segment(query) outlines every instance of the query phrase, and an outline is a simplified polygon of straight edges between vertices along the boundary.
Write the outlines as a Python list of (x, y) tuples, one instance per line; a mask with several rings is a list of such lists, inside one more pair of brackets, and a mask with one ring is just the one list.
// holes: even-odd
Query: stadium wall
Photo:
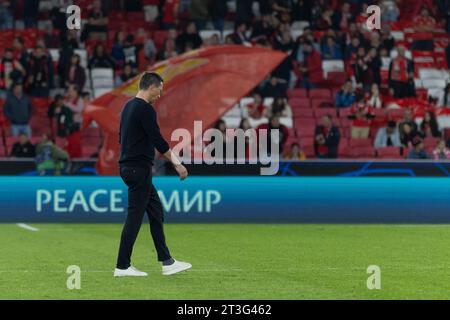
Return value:
[[(166, 211), (166, 222), (185, 222), (300, 223), (450, 223), (450, 180), (443, 178), (421, 177), (410, 178), (405, 177), (258, 177), (191, 177), (181, 183), (177, 177), (154, 177), (154, 183), (160, 191), (160, 196)], [(90, 177), (0, 177), (0, 222), (123, 222), (126, 214), (127, 192), (126, 188), (119, 177)]]

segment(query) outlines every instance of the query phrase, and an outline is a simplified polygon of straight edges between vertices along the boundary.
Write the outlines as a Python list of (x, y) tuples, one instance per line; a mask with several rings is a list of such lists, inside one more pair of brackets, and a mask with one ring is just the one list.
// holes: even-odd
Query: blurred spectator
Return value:
[(400, 14), (400, 12), (396, 2), (394, 1), (384, 1), (380, 3), (381, 11), (381, 18), (382, 22), (396, 22)]
[(84, 108), (84, 103), (83, 99), (79, 96), (79, 88), (75, 85), (69, 85), (64, 103), (73, 113), (74, 125), (78, 125), (78, 129), (80, 128), (82, 121), (82, 112)]
[(405, 48), (402, 44), (397, 47), (397, 57), (393, 59), (390, 63), (389, 70), (389, 85), (391, 94), (396, 98), (402, 98), (415, 96), (414, 75), (414, 66), (412, 60), (405, 57)]
[(447, 83), (446, 87), (444, 88), (443, 92), (439, 97), (438, 101), (438, 106), (443, 107), (450, 107), (450, 83)]
[(167, 37), (164, 42), (158, 54), (158, 59), (163, 60), (171, 58), (177, 55), (176, 46), (177, 33), (176, 29), (169, 29), (167, 35)]
[(270, 118), (274, 116), (285, 117), (293, 118), (292, 117), (293, 115), (292, 110), (288, 103), (287, 104), (287, 99), (283, 97), (276, 97), (271, 107), (266, 110), (266, 116)]
[(185, 31), (176, 38), (176, 44), (177, 52), (180, 53), (180, 54), (193, 49), (198, 49), (202, 44), (202, 40), (197, 30), (195, 23), (191, 22), (187, 25), (187, 26)]
[(299, 161), (306, 160), (306, 156), (304, 152), (301, 149), (299, 144), (295, 142), (290, 145), (290, 148), (288, 152), (285, 152), (283, 159), (285, 160), (294, 161)]
[(333, 124), (331, 115), (327, 115), (322, 117), (320, 125), (316, 126), (315, 131), (315, 141), (314, 143), (315, 153), (318, 158), (337, 158), (338, 147), (340, 140), (340, 133), (338, 127)]
[(61, 48), (62, 44), (61, 42), (61, 38), (57, 31), (55, 31), (53, 27), (50, 23), (45, 30), (44, 39), (45, 46), (48, 48)]
[(40, 0), (27, 0), (25, 1), (24, 2), (24, 8), (23, 13), (25, 28), (36, 28), (37, 26), (38, 17), (39, 13), (39, 4)]
[(45, 52), (43, 46), (37, 46), (29, 61), (29, 66), (27, 80), (27, 85), (31, 96), (40, 97), (49, 97), (49, 90), (53, 88), (53, 63), (51, 59)]
[(25, 48), (24, 41), (22, 37), (15, 37), (13, 42), (13, 46), (15, 50), (15, 56), (26, 71), (28, 69), (29, 65), (30, 54), (28, 52), (27, 48)]
[(378, 85), (375, 83), (373, 83), (371, 87), (370, 95), (368, 100), (367, 103), (371, 108), (375, 109), (379, 109), (383, 107), (383, 103), (381, 97)]
[(220, 45), (220, 39), (218, 34), (216, 33), (215, 33), (210, 36), (210, 37), (206, 39), (205, 44), (207, 46), (213, 46)]
[(333, 37), (328, 36), (327, 38), (326, 36), (325, 42), (322, 46), (322, 56), (324, 60), (342, 60), (343, 58), (342, 50), (341, 46), (337, 43)]
[(414, 127), (409, 123), (405, 123), (400, 127), (400, 134), (402, 145), (406, 147), (409, 147), (414, 140), (414, 139), (421, 138), (421, 133), (414, 129)]
[(371, 70), (369, 67), (365, 49), (364, 47), (359, 47), (356, 55), (356, 59), (353, 65), (355, 79), (357, 87), (361, 88), (365, 91), (368, 91), (373, 81)]
[(56, 135), (59, 137), (66, 137), (71, 134), (74, 130), (78, 130), (78, 125), (75, 125), (73, 118), (73, 113), (71, 109), (64, 105), (64, 97), (61, 95), (56, 95), (51, 105), (49, 106), (48, 115), (49, 118), (52, 123), (56, 123)]
[(191, 0), (189, 9), (190, 17), (195, 23), (198, 31), (200, 31), (204, 30), (209, 16), (208, 9), (208, 0)]
[(302, 88), (310, 89), (316, 87), (323, 79), (322, 60), (319, 52), (315, 49), (310, 41), (305, 41), (303, 45), (303, 52), (304, 58), (303, 62), (297, 63), (297, 61), (294, 61), (294, 71), (296, 75), (300, 81)]
[(93, 55), (88, 64), (89, 69), (98, 68), (109, 68), (114, 69), (115, 65), (115, 63), (111, 57), (112, 56), (108, 55), (105, 51), (105, 48), (103, 44), (99, 43), (95, 47)]
[(143, 47), (143, 45), (137, 44), (135, 42), (135, 37), (131, 34), (130, 34), (125, 38), (125, 43), (123, 48), (125, 59), (125, 63), (129, 64), (136, 70), (137, 70), (139, 61), (138, 54), (139, 56), (139, 52)]
[(412, 48), (414, 50), (418, 50), (433, 51), (434, 46), (433, 43), (433, 36), (432, 32), (436, 29), (436, 20), (432, 17), (430, 15), (429, 9), (424, 5), (421, 10), (419, 15), (414, 18), (413, 21), (414, 30), (418, 33), (415, 38), (415, 41), (413, 41)]
[(137, 73), (134, 72), (132, 66), (129, 64), (125, 64), (122, 74), (118, 75), (115, 82), (116, 86), (120, 86), (121, 85), (127, 81), (137, 76)]
[(122, 31), (117, 31), (114, 37), (114, 44), (112, 48), (111, 55), (111, 56), (115, 61), (116, 65), (120, 68), (124, 65), (125, 61), (124, 45), (125, 41), (125, 33)]
[[(150, 63), (154, 63), (153, 62), (156, 58), (157, 54), (157, 50), (154, 42), (148, 35), (142, 27), (138, 31), (138, 39), (143, 45), (144, 55), (145, 59), (150, 61)], [(139, 46), (137, 50), (140, 50)], [(140, 63), (140, 61), (137, 62)]]
[(397, 147), (401, 147), (402, 144), (401, 144), (399, 131), (395, 122), (396, 121), (388, 121), (387, 126), (379, 129), (378, 130), (375, 139), (374, 143), (374, 147), (377, 148), (388, 147), (392, 146)]
[(66, 35), (62, 40), (62, 48), (60, 51), (60, 57), (58, 65), (58, 74), (60, 78), (60, 86), (65, 88), (66, 84), (66, 80), (65, 78), (67, 69), (70, 65), (70, 61), (75, 52), (75, 50), (81, 48), (78, 39), (78, 34), (76, 30), (69, 30)]
[(27, 134), (22, 132), (19, 136), (19, 140), (13, 145), (10, 157), (27, 158), (31, 158), (35, 157), (35, 148), (33, 144), (29, 141), (29, 136), (28, 138)]
[(326, 30), (332, 27), (333, 22), (332, 21), (333, 10), (326, 8), (322, 13), (319, 19), (315, 21), (315, 26), (317, 30)]
[(16, 82), (21, 82), (26, 72), (25, 70), (18, 60), (14, 59), (13, 52), (12, 48), (7, 48), (3, 57), (0, 62), (0, 98), (4, 98), (6, 95), (6, 90), (11, 87), (12, 84)]
[(225, 18), (226, 17), (228, 13), (228, 9), (227, 2), (222, 0), (210, 0), (208, 6), (209, 15), (211, 18), (214, 28), (214, 29), (218, 30), (222, 32), (224, 28)]
[(418, 127), (416, 123), (413, 118), (413, 114), (411, 109), (409, 108), (408, 108), (404, 111), (404, 115), (402, 120), (399, 124), (399, 128), (401, 133), (402, 131), (402, 126), (405, 124), (411, 125), (410, 126), (413, 132), (417, 132), (418, 131)]
[(359, 37), (355, 35), (351, 39), (351, 41), (347, 46), (345, 50), (345, 55), (346, 59), (352, 59), (355, 57), (356, 57), (358, 50), (361, 46), (361, 42)]
[(355, 96), (352, 81), (348, 78), (342, 87), (342, 89), (337, 92), (335, 100), (335, 104), (337, 108), (344, 108), (351, 107), (355, 101)]
[(286, 93), (287, 89), (285, 85), (282, 84), (283, 80), (275, 77), (270, 77), (269, 79), (263, 86), (262, 92), (264, 97), (273, 97), (273, 98), (286, 96)]
[(103, 41), (107, 39), (107, 32), (108, 18), (105, 11), (102, 8), (102, 4), (100, 0), (95, 0), (92, 5), (91, 9), (89, 13), (88, 22), (86, 23), (81, 37), (83, 41), (87, 39)]
[(163, 29), (167, 30), (170, 29), (175, 29), (178, 23), (178, 13), (180, 2), (179, 0), (166, 0), (163, 7), (162, 20), (162, 25)]
[(15, 0), (0, 0), (0, 29), (3, 30), (8, 29), (12, 29), (14, 24), (13, 16)]
[(415, 137), (412, 142), (413, 147), (410, 151), (408, 155), (408, 159), (429, 159), (430, 157), (428, 153), (426, 152), (423, 141), (420, 137)]
[(333, 13), (332, 17), (332, 21), (333, 29), (337, 30), (346, 31), (349, 29), (350, 23), (353, 19), (353, 16), (351, 12), (351, 8), (350, 3), (346, 2), (345, 1), (342, 5), (340, 10), (337, 10)]
[(241, 45), (250, 45), (249, 40), (246, 35), (247, 29), (247, 25), (245, 22), (236, 23), (236, 25), (235, 31), (231, 36), (231, 40), (232, 40), (234, 44)]
[(36, 156), (35, 160), (37, 169), (39, 175), (60, 175), (65, 166), (65, 162), (69, 159), (68, 153), (59, 147), (50, 140), (47, 134), (43, 134), (41, 141), (37, 144), (36, 149)]
[(263, 105), (263, 100), (262, 96), (259, 92), (255, 92), (254, 91), (253, 96), (254, 101), (246, 106), (247, 108), (248, 113), (249, 117), (253, 118), (254, 119), (259, 119), (266, 114), (265, 113), (266, 108), (264, 104)]
[(387, 24), (382, 24), (382, 27), (380, 31), (381, 35), (380, 42), (381, 40), (381, 45), (380, 49), (384, 48), (388, 52), (389, 52), (393, 49), (395, 44), (395, 40), (391, 33), (391, 30), (389, 25)]
[(435, 116), (434, 112), (430, 111), (426, 111), (424, 115), (424, 119), (422, 121), (420, 125), (420, 129), (423, 137), (441, 137), (441, 132), (440, 132), (438, 123)]
[(443, 139), (439, 139), (435, 148), (432, 153), (434, 161), (435, 160), (449, 160), (450, 158), (450, 151), (446, 146), (445, 140)]
[(86, 72), (84, 68), (80, 65), (80, 57), (78, 54), (74, 54), (71, 58), (70, 63), (66, 71), (64, 79), (66, 79), (65, 82), (65, 87), (67, 87), (72, 84), (76, 85), (79, 88), (84, 88), (86, 80)]
[(293, 5), (292, 10), (292, 19), (295, 21), (307, 21), (311, 23), (312, 17), (312, 1), (310, 0), (298, 0), (300, 1), (295, 1), (291, 4)]
[[(370, 48), (367, 55), (365, 59), (367, 63), (369, 69), (371, 82), (375, 83), (379, 86), (381, 83), (381, 73), (382, 61), (380, 56), (376, 48), (372, 47), (373, 48)], [(367, 89), (368, 88), (370, 88), (371, 83), (368, 83)]]
[(7, 98), (3, 109), (5, 116), (11, 123), (11, 133), (13, 136), (17, 136), (21, 133), (25, 133), (28, 137), (32, 137), (32, 132), (29, 124), (32, 114), (32, 107), (31, 102), (28, 96), (24, 94), (22, 84), (18, 83), (12, 85), (11, 90), (7, 94)]
[(351, 138), (368, 138), (369, 135), (371, 119), (374, 117), (372, 109), (365, 101), (363, 95), (359, 94), (356, 99), (356, 101), (351, 108), (352, 115), (349, 118), (353, 119), (351, 127)]
[(253, 0), (236, 0), (236, 6), (235, 21), (238, 22), (245, 22), (250, 23), (253, 17), (253, 9), (252, 11)]
[(271, 130), (276, 129), (278, 129), (279, 133), (279, 140), (277, 141), (273, 141), (273, 143), (279, 146), (279, 154), (283, 154), (284, 147), (287, 140), (289, 134), (288, 130), (286, 126), (280, 123), (280, 120), (278, 116), (274, 116), (269, 119), (269, 123), (259, 125), (257, 129), (258, 135), (259, 137), (260, 131), (258, 130), (265, 129), (267, 130), (267, 140), (268, 138), (267, 145), (267, 150), (268, 154), (271, 154), (271, 149), (272, 141)]
[(252, 29), (251, 40), (256, 41), (259, 39), (271, 39), (275, 31), (275, 29), (273, 25), (273, 20), (277, 18), (271, 15), (262, 15), (262, 16), (257, 18), (257, 19), (252, 25)]

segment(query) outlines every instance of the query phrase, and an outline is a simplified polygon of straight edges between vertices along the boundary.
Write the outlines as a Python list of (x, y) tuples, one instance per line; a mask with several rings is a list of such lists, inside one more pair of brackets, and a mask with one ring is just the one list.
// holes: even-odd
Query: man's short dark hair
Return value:
[(158, 87), (164, 82), (161, 76), (158, 74), (154, 72), (145, 72), (141, 77), (139, 84), (139, 90), (147, 90), (150, 86), (154, 85), (154, 86)]
[(392, 120), (390, 120), (389, 122), (388, 120), (387, 127), (394, 129), (396, 128), (396, 122)]

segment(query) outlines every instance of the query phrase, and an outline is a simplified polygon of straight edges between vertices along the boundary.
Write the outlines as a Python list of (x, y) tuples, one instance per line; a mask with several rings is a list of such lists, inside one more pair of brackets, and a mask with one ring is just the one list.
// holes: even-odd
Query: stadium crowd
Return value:
[[(450, 114), (445, 111), (450, 105), (449, 67), (450, 63), (450, 2), (446, 0), (387, 0), (377, 1), (355, 0), (232, 0), (129, 0), (125, 1), (99, 0), (0, 0), (0, 96), (2, 140), (0, 144), (0, 156), (22, 157), (40, 157), (39, 163), (54, 159), (64, 159), (96, 155), (101, 144), (99, 128), (91, 127), (81, 132), (82, 120), (81, 113), (88, 101), (129, 80), (150, 64), (205, 46), (228, 44), (268, 47), (286, 52), (289, 56), (239, 106), (240, 116), (237, 126), (227, 114), (218, 122), (217, 127), (235, 126), (280, 129), (280, 146), (284, 159), (301, 160), (308, 158), (421, 158), (450, 159), (450, 135), (444, 121)], [(75, 3), (82, 8), (83, 28), (79, 31), (66, 29), (65, 7)], [(375, 3), (381, 7), (381, 30), (367, 30), (367, 6)], [(43, 143), (53, 147), (39, 148)]]

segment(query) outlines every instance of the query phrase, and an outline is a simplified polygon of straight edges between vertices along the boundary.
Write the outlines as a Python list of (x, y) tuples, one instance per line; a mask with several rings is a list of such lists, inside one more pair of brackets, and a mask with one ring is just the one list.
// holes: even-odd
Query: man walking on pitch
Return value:
[(145, 211), (149, 219), (151, 233), (158, 257), (158, 261), (162, 262), (162, 275), (170, 275), (192, 268), (191, 264), (173, 259), (166, 244), (163, 228), (164, 215), (162, 205), (157, 192), (152, 182), (152, 168), (155, 152), (155, 148), (173, 164), (182, 181), (188, 176), (186, 168), (181, 164), (178, 158), (171, 150), (168, 144), (161, 134), (157, 121), (157, 116), (152, 104), (160, 98), (163, 88), (163, 80), (157, 73), (147, 72), (142, 75), (139, 85), (139, 91), (135, 97), (127, 102), (121, 113), (120, 130), (120, 174), (122, 179), (128, 187), (128, 215), (122, 232), (118, 257), (114, 276), (147, 276), (147, 273), (139, 271), (131, 265), (132, 250), (140, 228)]

